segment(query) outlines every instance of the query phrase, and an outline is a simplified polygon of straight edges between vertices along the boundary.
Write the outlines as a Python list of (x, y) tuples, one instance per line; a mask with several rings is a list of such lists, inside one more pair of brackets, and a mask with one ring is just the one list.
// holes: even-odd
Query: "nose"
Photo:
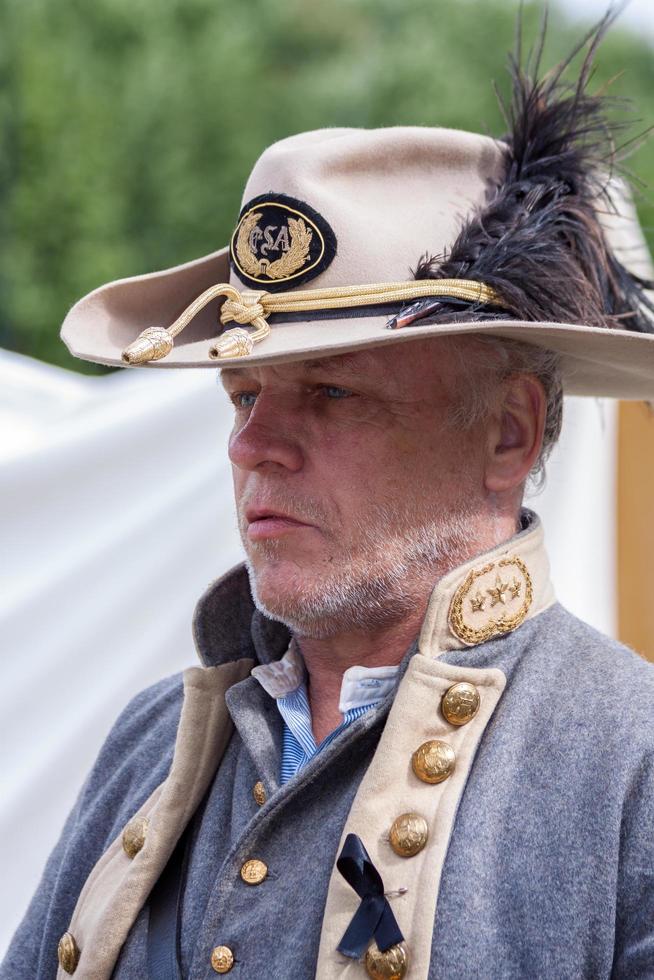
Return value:
[(234, 429), (229, 440), (228, 452), (231, 463), (240, 469), (249, 471), (267, 469), (280, 469), (295, 472), (302, 468), (304, 458), (300, 442), (298, 414), (280, 399), (260, 393), (246, 421)]

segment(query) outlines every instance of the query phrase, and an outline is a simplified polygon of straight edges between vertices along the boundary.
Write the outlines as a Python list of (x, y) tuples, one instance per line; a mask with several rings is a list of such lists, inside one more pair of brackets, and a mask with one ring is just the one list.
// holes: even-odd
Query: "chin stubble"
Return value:
[[(396, 506), (370, 505), (366, 519), (355, 525), (349, 545), (333, 535), (333, 559), (324, 565), (322, 573), (299, 567), (297, 577), (290, 588), (264, 599), (260, 593), (257, 572), (249, 558), (247, 564), (253, 598), (256, 606), (267, 617), (285, 624), (295, 635), (316, 638), (324, 638), (341, 632), (379, 628), (400, 622), (414, 611), (417, 604), (423, 602), (438, 578), (467, 558), (470, 545), (470, 509), (462, 507), (437, 519), (419, 522), (414, 513), (399, 513)], [(317, 523), (326, 515), (319, 513), (320, 508), (304, 500), (303, 508), (286, 499), (284, 505), (294, 514)], [(256, 544), (258, 554), (268, 563), (283, 557), (284, 541), (274, 540)]]

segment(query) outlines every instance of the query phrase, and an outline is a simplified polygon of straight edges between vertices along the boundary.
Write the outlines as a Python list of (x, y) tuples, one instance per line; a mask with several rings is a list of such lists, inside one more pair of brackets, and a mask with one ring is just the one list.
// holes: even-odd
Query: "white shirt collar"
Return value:
[[(352, 666), (345, 671), (342, 679), (339, 703), (339, 711), (343, 714), (355, 708), (369, 705), (383, 699), (393, 687), (399, 666), (366, 667), (362, 666)], [(307, 672), (302, 655), (296, 643), (292, 640), (289, 648), (280, 660), (254, 667), (251, 673), (272, 698), (278, 699), (286, 697), (295, 691), (301, 684), (306, 683)]]

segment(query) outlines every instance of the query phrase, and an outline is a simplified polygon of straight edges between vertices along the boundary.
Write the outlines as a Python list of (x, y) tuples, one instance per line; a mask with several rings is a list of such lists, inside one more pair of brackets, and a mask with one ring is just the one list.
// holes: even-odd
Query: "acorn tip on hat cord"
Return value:
[[(274, 313), (312, 311), (374, 305), (439, 296), (492, 305), (502, 305), (502, 300), (497, 291), (481, 282), (461, 279), (423, 280), (356, 285), (275, 293), (248, 290), (240, 291), (229, 283), (216, 284), (203, 291), (169, 327), (149, 326), (122, 351), (122, 360), (128, 364), (135, 365), (161, 359), (169, 354), (174, 345), (174, 339), (208, 303), (220, 296), (225, 296), (219, 315), (222, 325), (234, 321), (242, 326), (226, 330), (209, 349), (209, 356), (214, 359), (225, 359), (250, 355), (256, 343), (265, 339), (272, 330), (265, 317)], [(245, 326), (255, 327), (254, 331), (245, 330)]]

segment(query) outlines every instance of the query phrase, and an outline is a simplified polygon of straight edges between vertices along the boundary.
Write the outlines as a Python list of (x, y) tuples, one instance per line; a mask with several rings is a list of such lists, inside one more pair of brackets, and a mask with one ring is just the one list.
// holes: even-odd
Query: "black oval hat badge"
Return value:
[(336, 239), (333, 231), (325, 219), (306, 203), (282, 194), (270, 193), (256, 197), (244, 205), (230, 244), (230, 260), (236, 274), (247, 286), (273, 291), (291, 288), (316, 277), (330, 264), (336, 253)]

